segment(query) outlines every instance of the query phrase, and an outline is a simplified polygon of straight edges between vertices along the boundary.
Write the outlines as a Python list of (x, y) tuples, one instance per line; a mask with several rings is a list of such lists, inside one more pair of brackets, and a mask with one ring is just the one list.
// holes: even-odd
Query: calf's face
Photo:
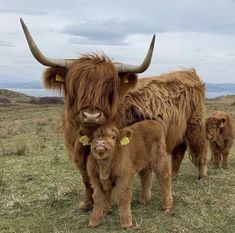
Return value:
[(219, 141), (221, 138), (225, 122), (225, 119), (223, 118), (208, 118), (206, 122), (206, 136), (208, 140), (212, 142), (215, 141)]
[(91, 150), (93, 154), (94, 157), (99, 160), (100, 159), (105, 159), (112, 158), (114, 154), (114, 152), (119, 146), (128, 144), (132, 133), (132, 130), (128, 129), (118, 130), (115, 126), (111, 125), (107, 125), (97, 129), (94, 133), (94, 138), (92, 141), (91, 146)]

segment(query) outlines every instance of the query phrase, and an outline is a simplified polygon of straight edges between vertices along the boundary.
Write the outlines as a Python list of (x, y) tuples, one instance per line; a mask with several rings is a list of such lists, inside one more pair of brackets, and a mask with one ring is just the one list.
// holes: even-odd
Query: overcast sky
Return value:
[(157, 39), (152, 62), (148, 70), (140, 76), (156, 75), (184, 68), (196, 68), (199, 75), (204, 81), (212, 83), (235, 83), (235, 0), (145, 0), (118, 0), (114, 1), (108, 0), (42, 0), (38, 1), (26, 0), (0, 0), (0, 80), (18, 81), (35, 80), (40, 80), (42, 72), (45, 67), (37, 62), (31, 54), (25, 39), (20, 23), (19, 18), (23, 18), (39, 47), (46, 56), (54, 58), (75, 58), (85, 53), (96, 52), (104, 52), (115, 61), (133, 64), (139, 64), (145, 55), (153, 34), (156, 34)]

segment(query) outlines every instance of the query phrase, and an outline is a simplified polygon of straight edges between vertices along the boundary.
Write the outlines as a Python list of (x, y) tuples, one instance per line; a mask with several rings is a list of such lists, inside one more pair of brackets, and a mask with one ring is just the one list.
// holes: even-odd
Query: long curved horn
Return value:
[(35, 59), (40, 63), (46, 66), (67, 68), (77, 59), (56, 59), (48, 58), (42, 54), (42, 53), (37, 46), (30, 33), (22, 18), (20, 18), (20, 21), (25, 35), (30, 49)]
[(121, 63), (115, 64), (114, 64), (116, 67), (118, 71), (118, 73), (130, 72), (133, 73), (141, 73), (145, 71), (149, 66), (151, 61), (154, 47), (155, 39), (155, 35), (154, 33), (152, 40), (147, 54), (144, 60), (141, 65), (130, 65)]

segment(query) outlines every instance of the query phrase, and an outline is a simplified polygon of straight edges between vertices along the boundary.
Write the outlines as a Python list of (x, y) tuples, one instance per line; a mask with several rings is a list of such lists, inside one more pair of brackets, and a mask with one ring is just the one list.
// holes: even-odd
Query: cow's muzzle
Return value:
[(103, 112), (101, 111), (95, 110), (91, 110), (93, 111), (86, 109), (82, 110), (79, 114), (80, 116), (79, 119), (81, 120), (79, 120), (81, 124), (94, 125), (101, 125), (105, 123), (106, 122), (106, 118)]

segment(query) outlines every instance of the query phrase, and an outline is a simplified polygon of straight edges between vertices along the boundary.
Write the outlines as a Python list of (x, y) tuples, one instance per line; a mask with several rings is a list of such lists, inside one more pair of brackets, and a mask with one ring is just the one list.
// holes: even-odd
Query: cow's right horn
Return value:
[(151, 42), (148, 52), (144, 60), (141, 65), (137, 66), (135, 65), (131, 65), (119, 63), (115, 64), (116, 67), (118, 71), (118, 73), (130, 72), (131, 73), (141, 73), (145, 71), (149, 66), (151, 61), (154, 47), (155, 39), (155, 35), (154, 35)]
[(54, 59), (45, 57), (39, 49), (33, 39), (29, 31), (22, 18), (20, 18), (20, 21), (25, 35), (30, 49), (35, 59), (40, 63), (46, 66), (67, 68), (77, 59)]

